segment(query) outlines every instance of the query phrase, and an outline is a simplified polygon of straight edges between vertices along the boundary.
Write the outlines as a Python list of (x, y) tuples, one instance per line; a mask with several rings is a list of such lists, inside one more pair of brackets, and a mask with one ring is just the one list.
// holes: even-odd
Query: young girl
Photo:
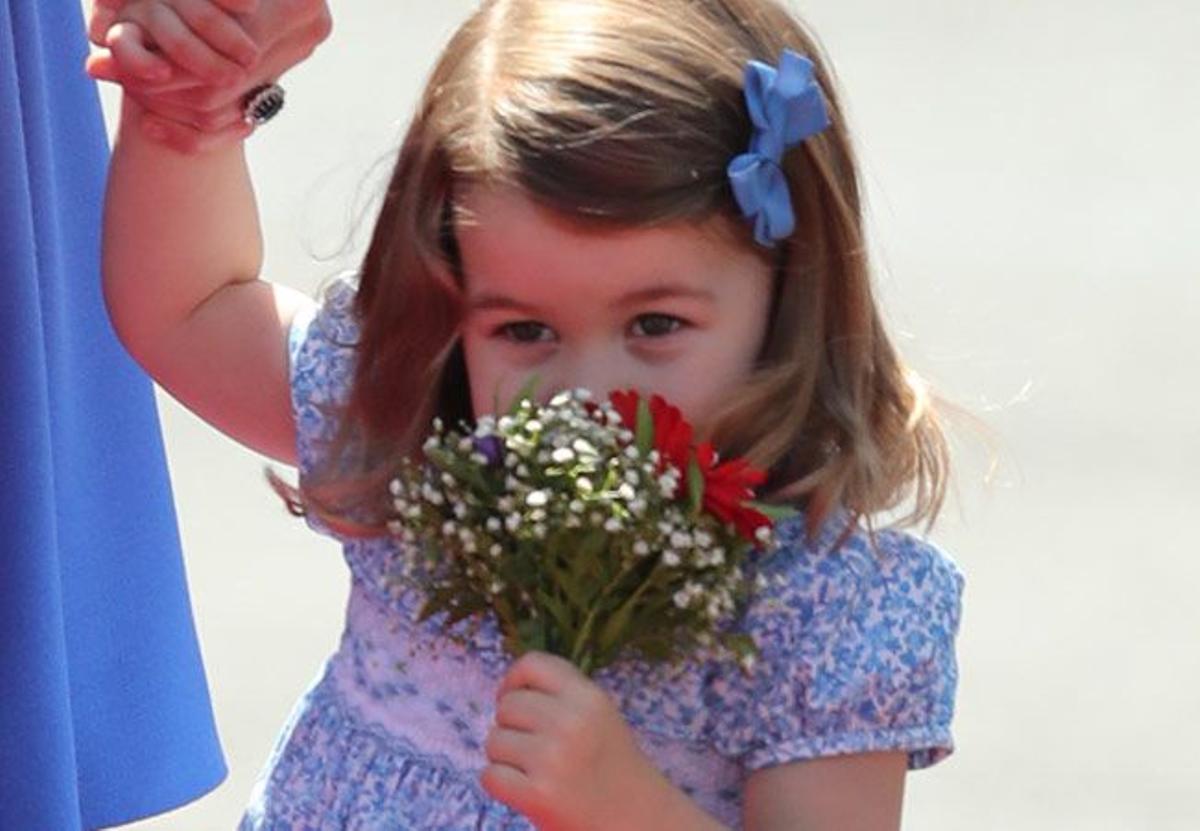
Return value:
[[(228, 435), (299, 470), (298, 490), (271, 473), (272, 484), (314, 529), (341, 539), (353, 580), (342, 641), (293, 710), (255, 787), (240, 829), (504, 829), (896, 829), (906, 771), (931, 766), (951, 754), (963, 574), (946, 552), (897, 526), (877, 529), (871, 518), (915, 495), (903, 525), (936, 518), (945, 488), (947, 448), (927, 391), (899, 358), (879, 321), (865, 256), (856, 164), (832, 79), (812, 35), (775, 0), (485, 0), (453, 36), (437, 62), (400, 151), (365, 259), (312, 302), (298, 291), (259, 278), (262, 243), (241, 144), (189, 156), (148, 141), (137, 131), (138, 105), (125, 98), (105, 216), (104, 286), (114, 324), (128, 349), (167, 390)], [(630, 388), (667, 395), (725, 455), (743, 455), (770, 472), (759, 498), (795, 506), (738, 626), (754, 637), (762, 653), (749, 676), (732, 663), (698, 658), (670, 671), (630, 660), (588, 678), (560, 659), (537, 651), (513, 662), (490, 621), (465, 646), (449, 640), (436, 619), (414, 621), (421, 597), (385, 586), (384, 572), (407, 552), (384, 528), (388, 483), (403, 455), (417, 456), (434, 415), (449, 425), (493, 411), (535, 370), (544, 380), (542, 399), (565, 387)]]

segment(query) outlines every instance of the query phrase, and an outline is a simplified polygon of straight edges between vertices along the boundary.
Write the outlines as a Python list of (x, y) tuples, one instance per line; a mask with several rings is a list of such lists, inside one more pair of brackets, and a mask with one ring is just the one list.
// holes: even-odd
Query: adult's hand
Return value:
[[(164, 7), (185, 3), (189, 0), (96, 0), (89, 23), (89, 36), (94, 42), (101, 37), (104, 47), (87, 58), (87, 72), (96, 79), (118, 83), (141, 106), (143, 126), (158, 125), (165, 134), (163, 141), (181, 152), (196, 153), (244, 139), (250, 130), (243, 122), (241, 99), (253, 86), (278, 80), (287, 70), (308, 57), (333, 29), (326, 0), (220, 0), (224, 8), (241, 3), (254, 11), (225, 14), (239, 25), (257, 49), (257, 59), (240, 75), (226, 66), (229, 57), (194, 53), (192, 63), (200, 72), (172, 67), (172, 77), (165, 81), (149, 79), (156, 61), (161, 62), (165, 51), (151, 35), (163, 31)], [(205, 62), (224, 82), (214, 82), (201, 64)], [(171, 42), (170, 53), (177, 53), (183, 38)], [(197, 36), (204, 30), (197, 24), (187, 32)], [(210, 16), (209, 30), (221, 22)], [(229, 42), (237, 41), (227, 30)]]

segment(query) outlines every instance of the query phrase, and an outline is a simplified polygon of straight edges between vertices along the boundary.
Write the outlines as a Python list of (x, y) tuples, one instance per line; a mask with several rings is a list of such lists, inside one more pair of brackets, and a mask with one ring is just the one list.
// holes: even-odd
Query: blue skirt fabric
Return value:
[(0, 829), (71, 831), (111, 826), (169, 810), (214, 789), (227, 775), (193, 622), (152, 383), (118, 343), (106, 314), (99, 277), (101, 215), (109, 150), (95, 83), (82, 69), (88, 49), (79, 0), (0, 0), (0, 619)]

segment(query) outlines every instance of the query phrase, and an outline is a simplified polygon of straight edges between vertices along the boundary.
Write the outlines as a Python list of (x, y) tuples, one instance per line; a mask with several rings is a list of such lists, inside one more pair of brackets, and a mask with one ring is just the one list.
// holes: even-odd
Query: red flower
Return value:
[[(653, 422), (653, 445), (660, 455), (658, 470), (663, 471), (668, 462), (677, 466), (682, 472), (686, 473), (692, 438), (693, 427), (684, 419), (678, 408), (666, 402), (662, 396), (654, 394), (650, 398), (649, 407)], [(639, 396), (635, 390), (610, 392), (610, 401), (628, 428), (636, 433)]]
[(703, 507), (724, 522), (733, 522), (739, 533), (752, 543), (757, 542), (755, 533), (760, 526), (771, 526), (771, 519), (754, 508), (741, 504), (747, 500), (752, 500), (755, 496), (753, 488), (766, 480), (766, 472), (752, 467), (745, 458), (738, 458), (713, 466), (716, 456), (710, 443), (706, 442), (697, 447), (696, 458), (704, 480)]
[[(771, 526), (771, 520), (761, 512), (742, 503), (755, 497), (753, 487), (765, 481), (766, 473), (750, 466), (744, 458), (733, 459), (716, 466), (716, 454), (710, 442), (703, 442), (694, 452), (704, 483), (702, 507), (724, 522), (734, 524), (739, 534), (752, 542), (757, 542), (755, 532), (760, 526)], [(685, 490), (689, 461), (692, 456), (692, 427), (683, 417), (680, 410), (656, 394), (651, 396), (649, 407), (653, 420), (653, 445), (660, 452), (659, 472), (670, 462), (683, 474), (674, 496)], [(629, 429), (636, 431), (639, 394), (631, 390), (610, 392), (609, 400)]]

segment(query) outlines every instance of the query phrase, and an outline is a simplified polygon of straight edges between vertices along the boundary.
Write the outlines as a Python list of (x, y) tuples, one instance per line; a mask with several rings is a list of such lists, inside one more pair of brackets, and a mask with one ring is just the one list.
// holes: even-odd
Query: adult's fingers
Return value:
[(290, 68), (312, 51), (311, 42), (307, 37), (290, 37), (276, 42), (262, 55), (257, 68), (243, 84), (229, 87), (218, 87), (206, 84), (192, 86), (184, 88), (169, 88), (171, 84), (154, 84), (138, 81), (136, 87), (138, 92), (149, 98), (178, 106), (196, 112), (209, 112), (227, 107), (235, 107), (240, 113), (245, 95), (258, 84), (275, 81)]
[(88, 19), (88, 38), (95, 46), (106, 46), (106, 34), (115, 21), (119, 8), (127, 0), (93, 0)]
[(173, 0), (173, 8), (194, 35), (198, 35), (207, 46), (247, 68), (252, 67), (257, 60), (260, 51), (254, 41), (231, 15), (215, 7), (207, 0)]
[(234, 125), (212, 132), (203, 132), (194, 127), (164, 118), (152, 111), (140, 114), (138, 126), (149, 138), (180, 153), (191, 155), (201, 154), (242, 141), (252, 133), (256, 125), (239, 121)]
[(210, 133), (219, 132), (243, 122), (243, 114), (240, 105), (229, 105), (209, 110), (199, 110), (165, 101), (161, 96), (148, 96), (133, 92), (127, 91), (138, 103), (144, 111), (180, 125), (185, 126), (202, 133)]
[(259, 4), (259, 0), (212, 0), (219, 6), (229, 12), (237, 14), (248, 14), (256, 12)]
[(242, 81), (243, 67), (212, 49), (199, 38), (170, 7), (157, 3), (142, 8), (143, 19), (138, 20), (160, 50), (182, 69), (200, 78), (215, 84), (230, 84)]

